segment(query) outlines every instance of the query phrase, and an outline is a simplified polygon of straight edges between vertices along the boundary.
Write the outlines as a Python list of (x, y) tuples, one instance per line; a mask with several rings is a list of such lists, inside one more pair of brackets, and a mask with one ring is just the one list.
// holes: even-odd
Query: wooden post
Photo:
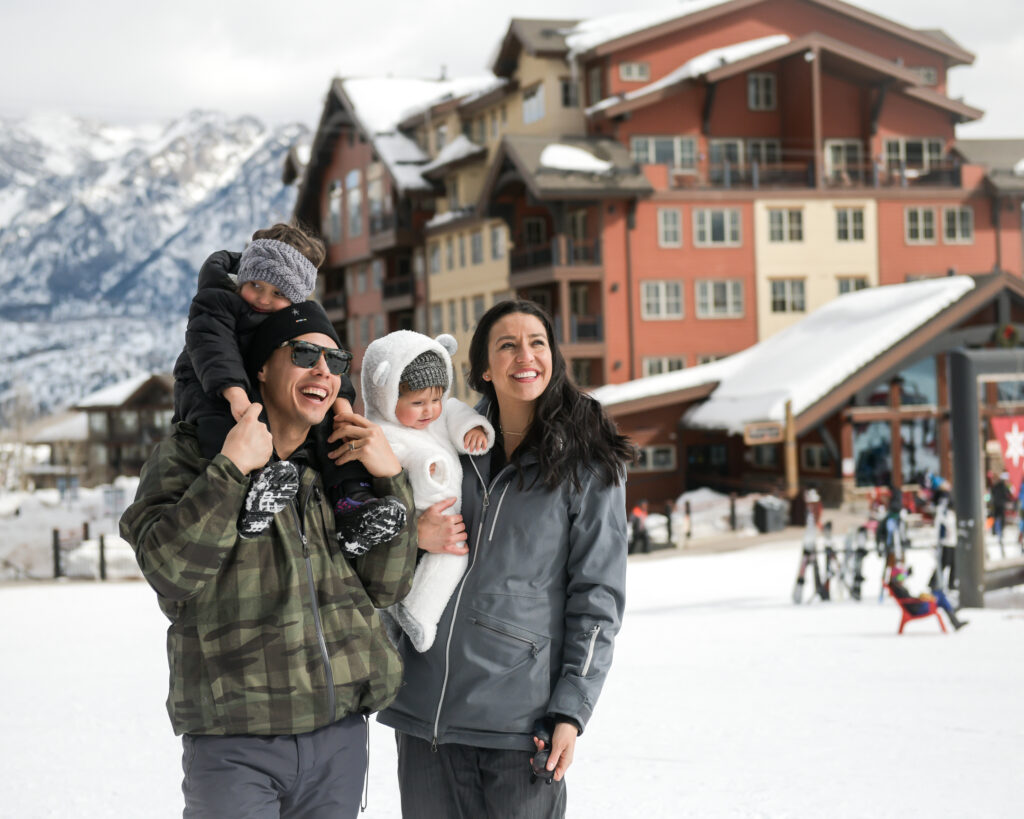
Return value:
[(59, 529), (55, 528), (52, 531), (53, 561), (53, 575), (55, 579), (62, 576), (62, 572), (60, 548), (60, 534)]
[(107, 570), (105, 554), (105, 536), (102, 534), (99, 535), (99, 572), (100, 580), (103, 581), (107, 580)]
[(799, 483), (797, 467), (797, 454), (795, 424), (792, 412), (792, 400), (787, 400), (785, 406), (785, 459), (786, 491), (787, 497), (791, 500), (799, 495)]
[(82, 537), (83, 541), (89, 540), (90, 536), (90, 526), (89, 521), (83, 521), (83, 532)]

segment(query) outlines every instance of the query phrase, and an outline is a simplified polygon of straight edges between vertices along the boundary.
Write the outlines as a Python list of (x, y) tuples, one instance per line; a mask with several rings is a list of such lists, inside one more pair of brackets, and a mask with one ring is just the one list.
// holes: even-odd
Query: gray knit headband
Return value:
[(266, 282), (276, 288), (293, 303), (305, 301), (314, 290), (316, 278), (316, 268), (311, 261), (295, 248), (286, 243), (271, 239), (259, 239), (251, 242), (243, 252), (240, 260), (237, 281), (239, 285), (247, 281), (257, 280)]

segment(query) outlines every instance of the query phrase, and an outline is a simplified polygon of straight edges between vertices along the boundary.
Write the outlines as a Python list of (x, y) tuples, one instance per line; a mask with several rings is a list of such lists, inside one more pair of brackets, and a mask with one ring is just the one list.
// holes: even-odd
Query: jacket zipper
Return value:
[(526, 644), (531, 647), (531, 656), (537, 657), (540, 650), (538, 645), (533, 641), (521, 636), (483, 622), (477, 618), (471, 618), (470, 622), (480, 627), (506, 637)]
[(450, 651), (453, 634), (459, 608), (466, 581), (475, 564), (481, 543), (481, 537), (488, 507), (490, 502), (490, 494), (497, 482), (509, 467), (503, 468), (488, 487), (478, 469), (474, 458), (470, 458), (470, 462), (484, 490), (481, 519), (478, 524), (475, 546), (470, 563), (460, 583), (456, 598), (445, 646), (445, 670), (434, 720), (432, 743), (432, 750), (437, 751), (440, 718), (450, 672)]
[[(335, 696), (333, 676), (326, 644), (318, 602), (307, 537), (304, 529), (303, 516), (296, 507), (294, 499), (291, 506), (299, 530), (306, 569), (307, 581), (318, 644), (324, 669), (327, 689), (329, 721), (333, 721), (335, 716)], [(315, 484), (311, 483), (304, 496), (301, 506), (303, 513)]]
[(600, 631), (600, 625), (594, 625), (589, 631), (590, 640), (587, 654), (581, 672), (580, 676), (585, 678), (588, 673), (592, 662), (596, 641)]

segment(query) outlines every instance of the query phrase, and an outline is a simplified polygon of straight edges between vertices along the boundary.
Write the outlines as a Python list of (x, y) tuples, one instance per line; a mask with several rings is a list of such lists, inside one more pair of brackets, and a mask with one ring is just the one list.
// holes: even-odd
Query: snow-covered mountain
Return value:
[(121, 127), (57, 114), (0, 121), (0, 345), (0, 427), (8, 420), (15, 400), (41, 413), (64, 407), (93, 390), (143, 370), (168, 369), (181, 346), (183, 324), (201, 262), (213, 249), (241, 249), (254, 230), (290, 218), (295, 192), (281, 183), (282, 162), (290, 146), (308, 132), (298, 124), (269, 128), (252, 117), (232, 118), (216, 112), (195, 111), (167, 124)]

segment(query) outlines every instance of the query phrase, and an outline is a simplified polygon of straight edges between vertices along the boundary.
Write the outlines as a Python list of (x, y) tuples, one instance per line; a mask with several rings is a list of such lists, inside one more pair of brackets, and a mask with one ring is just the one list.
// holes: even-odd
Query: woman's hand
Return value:
[(417, 530), (418, 546), (425, 551), (433, 553), (464, 555), (468, 553), (465, 524), (461, 515), (446, 515), (442, 513), (456, 502), (455, 497), (438, 502), (428, 508), (417, 518)]
[(328, 453), (328, 457), (340, 465), (356, 460), (360, 461), (371, 475), (385, 478), (394, 477), (402, 471), (402, 467), (394, 453), (381, 428), (360, 415), (353, 413), (336, 416), (333, 423), (333, 431), (328, 440), (329, 444), (342, 439), (346, 443), (342, 446)]
[[(564, 722), (557, 722), (552, 735), (551, 748), (545, 768), (549, 771), (554, 771), (554, 781), (561, 781), (573, 761), (575, 744), (578, 736), (578, 731), (574, 724)], [(532, 737), (538, 751), (543, 750), (545, 743), (536, 737)]]

